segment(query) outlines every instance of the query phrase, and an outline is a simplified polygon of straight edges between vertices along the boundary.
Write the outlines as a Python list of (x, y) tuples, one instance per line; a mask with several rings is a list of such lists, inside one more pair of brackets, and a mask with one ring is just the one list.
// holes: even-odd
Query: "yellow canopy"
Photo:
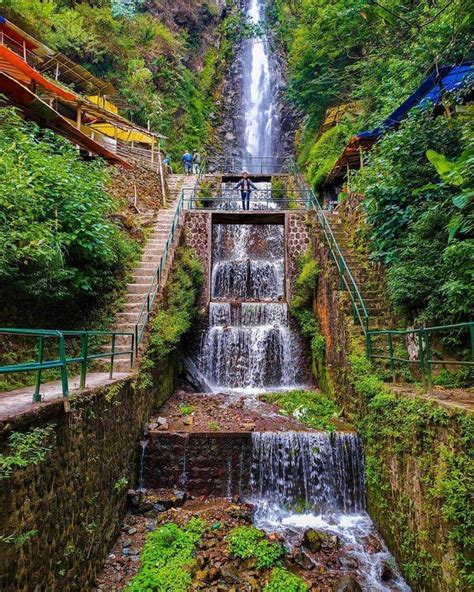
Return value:
[[(99, 123), (97, 124), (91, 124), (89, 127), (107, 136), (128, 142), (138, 142), (153, 145), (155, 142), (155, 137), (133, 129), (126, 130), (107, 123)], [(88, 96), (88, 100), (98, 106), (114, 114), (118, 115), (118, 108), (112, 103), (108, 101), (102, 96), (95, 96)]]
[(154, 144), (155, 140), (153, 137), (132, 129), (126, 130), (107, 123), (98, 123), (96, 124), (90, 124), (89, 127), (107, 136), (128, 142), (138, 142), (148, 144)]
[(87, 97), (89, 101), (97, 105), (102, 108), (107, 110), (111, 112), (111, 113), (118, 114), (118, 108), (112, 103), (106, 100), (104, 96), (99, 96), (95, 95), (93, 96), (89, 96)]

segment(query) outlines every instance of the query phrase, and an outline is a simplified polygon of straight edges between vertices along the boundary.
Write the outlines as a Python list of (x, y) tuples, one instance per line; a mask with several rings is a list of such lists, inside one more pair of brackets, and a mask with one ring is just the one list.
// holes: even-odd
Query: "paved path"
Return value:
[[(5, 393), (0, 393), (0, 421), (5, 421), (12, 417), (38, 409), (62, 398), (62, 388), (60, 380), (42, 384), (40, 391), (42, 398), (42, 403), (33, 403), (32, 398), (33, 398), (34, 386), (26, 387)], [(112, 384), (117, 381), (127, 377), (129, 373), (118, 372), (114, 373), (113, 379), (109, 379), (109, 372), (104, 373), (87, 373), (86, 389), (91, 389), (100, 386)], [(69, 395), (80, 393), (79, 383), (80, 377), (76, 376), (69, 379)]]

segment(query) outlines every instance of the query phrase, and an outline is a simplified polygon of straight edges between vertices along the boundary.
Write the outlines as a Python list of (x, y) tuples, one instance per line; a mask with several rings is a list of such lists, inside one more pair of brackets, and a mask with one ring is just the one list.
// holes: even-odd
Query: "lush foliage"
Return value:
[(42, 132), (33, 124), (24, 122), (11, 108), (1, 108), (0, 114), (0, 289), (2, 300), (9, 294), (12, 300), (33, 301), (45, 307), (50, 303), (74, 300), (77, 306), (86, 299), (95, 298), (113, 289), (118, 275), (124, 273), (127, 263), (133, 255), (131, 243), (109, 217), (119, 206), (106, 191), (107, 174), (101, 162), (87, 163), (81, 160), (73, 147), (50, 132)]
[(156, 361), (162, 359), (177, 347), (183, 335), (190, 329), (196, 310), (196, 305), (203, 278), (203, 266), (190, 249), (186, 248), (180, 248), (177, 253), (177, 258), (171, 275), (167, 283), (164, 298), (164, 304), (153, 319), (150, 334), (149, 350), (148, 355)]
[(284, 553), (284, 549), (282, 545), (268, 541), (265, 537), (265, 533), (259, 529), (251, 526), (238, 527), (231, 531), (227, 537), (229, 548), (229, 553), (233, 556), (245, 560), (251, 559), (255, 561), (255, 566), (260, 569), (268, 568), (277, 564)]
[(337, 420), (341, 416), (342, 412), (341, 408), (331, 399), (322, 393), (308, 390), (294, 390), (290, 391), (270, 393), (262, 395), (262, 399), (269, 403), (276, 404), (280, 409), (280, 413), (283, 412), (290, 415), (299, 421), (314, 429), (321, 429), (332, 431), (338, 426)]
[(34, 428), (25, 433), (21, 432), (13, 432), (9, 435), (8, 442), (8, 454), (0, 454), (0, 479), (8, 478), (14, 470), (24, 468), (32, 464), (36, 465), (43, 461), (54, 446), (55, 438), (54, 426), (48, 426), (44, 428)]
[(305, 592), (308, 590), (308, 586), (302, 578), (282, 568), (277, 567), (273, 569), (269, 583), (264, 587), (264, 592)]
[[(378, 520), (382, 521), (403, 551), (403, 572), (412, 584), (435, 586), (442, 566), (438, 559), (440, 553), (450, 553), (454, 550), (456, 575), (453, 579), (452, 590), (459, 592), (472, 587), (472, 563), (469, 533), (474, 523), (469, 491), (474, 487), (471, 453), (474, 440), (474, 422), (464, 411), (450, 411), (433, 402), (420, 397), (397, 396), (389, 391), (377, 377), (363, 354), (356, 351), (351, 356), (351, 378), (358, 396), (351, 401), (365, 445), (366, 459), (366, 474), (370, 504)], [(420, 474), (420, 500), (394, 496), (390, 484), (393, 477), (393, 462), (397, 463), (397, 469), (402, 475), (408, 462), (416, 462), (415, 474)], [(414, 526), (412, 516), (419, 512), (421, 499), (425, 518), (425, 531)], [(391, 520), (385, 520), (388, 512)]]
[(313, 361), (322, 359), (324, 352), (325, 344), (324, 339), (319, 330), (313, 311), (313, 299), (319, 270), (316, 261), (313, 256), (309, 247), (308, 250), (297, 258), (297, 270), (298, 274), (295, 280), (290, 306), (290, 310), (292, 315), (298, 322), (301, 332), (308, 340), (310, 344)]
[(165, 590), (169, 592), (186, 592), (191, 584), (192, 580), (190, 571), (194, 563), (194, 556), (196, 544), (200, 541), (206, 529), (204, 521), (198, 518), (192, 518), (185, 528), (179, 528), (175, 523), (169, 523), (148, 534), (141, 556), (141, 565), (139, 571), (127, 588), (127, 592), (142, 592), (146, 590)]
[[(290, 71), (289, 98), (307, 116), (299, 141), (299, 161), (312, 185), (317, 189), (324, 181), (350, 134), (377, 126), (417, 88), (428, 72), (437, 66), (469, 59), (469, 29), (472, 24), (472, 12), (465, 0), (404, 3), (400, 1), (339, 0), (329, 3), (319, 0), (277, 0), (273, 12), (278, 37), (287, 48)], [(467, 320), (473, 305), (471, 289), (473, 262), (473, 179), (474, 175), (472, 113), (465, 107), (467, 114), (451, 118), (433, 117), (432, 111), (413, 113), (398, 130), (385, 134), (355, 179), (350, 178), (350, 187), (365, 197), (371, 254), (389, 268), (389, 294), (397, 312), (404, 317), (403, 321), (436, 325)], [(341, 105), (339, 123), (318, 137), (318, 131), (327, 108)], [(449, 97), (451, 113), (460, 97)]]
[(109, 81), (117, 88), (122, 99), (126, 101), (128, 115), (145, 127), (149, 121), (153, 129), (161, 132), (169, 138), (168, 148), (177, 161), (185, 149), (201, 147), (209, 138), (212, 119), (216, 117), (213, 94), (231, 49), (226, 45), (225, 51), (218, 54), (210, 41), (226, 35), (226, 29), (220, 23), (219, 10), (213, 0), (190, 2), (178, 0), (170, 4), (159, 0), (151, 5), (140, 0), (101, 0), (97, 2), (58, 0), (5, 0), (2, 4), (2, 13), (52, 48), (60, 51), (89, 69), (96, 75)]

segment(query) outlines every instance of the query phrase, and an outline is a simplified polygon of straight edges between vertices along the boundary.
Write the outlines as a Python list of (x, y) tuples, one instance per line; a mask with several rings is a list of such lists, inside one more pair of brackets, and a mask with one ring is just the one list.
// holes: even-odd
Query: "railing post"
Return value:
[(392, 372), (392, 382), (395, 383), (396, 381), (395, 365), (394, 360), (393, 339), (392, 333), (390, 332), (389, 331), (388, 336), (389, 351), (390, 359), (390, 365)]
[(112, 335), (112, 341), (111, 360), (111, 364), (110, 368), (109, 379), (112, 379), (113, 375), (113, 371), (115, 356), (115, 349), (116, 335), (114, 332)]
[(472, 322), (470, 325), (470, 332), (471, 350), (471, 358), (474, 362), (474, 325)]
[(88, 334), (84, 332), (81, 336), (81, 360), (80, 383), (80, 387), (81, 389), (85, 388), (86, 382), (87, 367), (88, 347)]
[(424, 357), (423, 336), (421, 331), (418, 331), (418, 336), (419, 358), (419, 362), (421, 375), (423, 383), (425, 384), (426, 377), (425, 374)]
[(343, 261), (340, 257), (339, 260), (339, 289), (342, 290), (344, 289), (343, 274), (344, 273), (343, 268)]
[[(42, 371), (41, 366), (37, 371), (36, 376), (35, 391), (33, 397), (33, 402), (41, 402), (40, 391), (41, 379)], [(40, 335), (38, 343), (38, 353), (37, 360), (39, 364), (43, 364), (44, 341), (44, 337)]]
[(366, 355), (368, 360), (371, 361), (372, 355), (372, 349), (371, 334), (368, 329), (368, 321), (366, 318), (366, 328), (367, 326), (366, 335)]
[(69, 393), (68, 384), (68, 376), (66, 354), (64, 334), (60, 333), (59, 338), (59, 350), (61, 366), (61, 377), (62, 389), (63, 397), (68, 397)]
[(429, 332), (423, 329), (423, 333), (425, 342), (425, 363), (428, 387), (431, 391), (432, 385), (432, 375), (431, 354), (430, 347)]
[(135, 334), (135, 356), (138, 357), (138, 323), (136, 323), (135, 326), (134, 330)]
[(135, 339), (135, 335), (133, 334), (131, 334), (131, 339), (130, 358), (130, 365), (132, 369), (134, 362), (134, 355)]

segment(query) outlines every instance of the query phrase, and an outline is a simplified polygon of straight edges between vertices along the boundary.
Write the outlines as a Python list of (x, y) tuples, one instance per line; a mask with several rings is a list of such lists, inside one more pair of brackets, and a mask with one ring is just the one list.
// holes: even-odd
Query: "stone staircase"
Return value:
[[(157, 214), (152, 233), (146, 244), (139, 262), (132, 275), (132, 281), (128, 283), (123, 310), (116, 317), (112, 330), (134, 333), (136, 323), (146, 297), (153, 283), (171, 228), (182, 189), (188, 190), (193, 189), (197, 180), (197, 175), (183, 175), (175, 174), (167, 176), (167, 183), (169, 188), (166, 208), (161, 209)], [(130, 371), (130, 360), (128, 356), (115, 358), (114, 371), (121, 372)], [(130, 348), (130, 338), (123, 336), (116, 337), (116, 350), (125, 350)]]
[(358, 259), (349, 245), (348, 240), (343, 228), (342, 222), (337, 212), (323, 212), (326, 218), (347, 264), (352, 274), (366, 306), (369, 316), (369, 329), (380, 329), (385, 327), (388, 323), (386, 316), (387, 312), (378, 290), (370, 285), (370, 278), (367, 270), (363, 267)]

